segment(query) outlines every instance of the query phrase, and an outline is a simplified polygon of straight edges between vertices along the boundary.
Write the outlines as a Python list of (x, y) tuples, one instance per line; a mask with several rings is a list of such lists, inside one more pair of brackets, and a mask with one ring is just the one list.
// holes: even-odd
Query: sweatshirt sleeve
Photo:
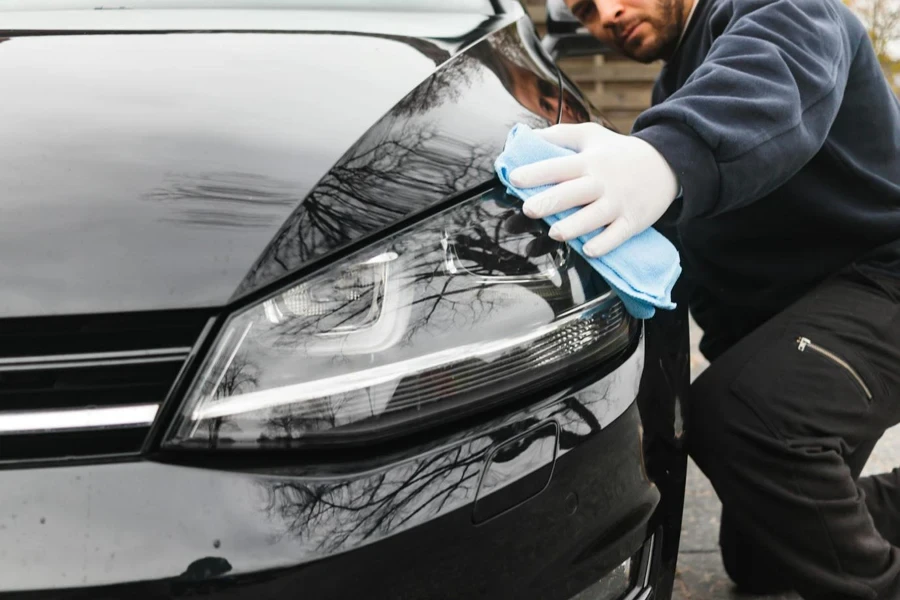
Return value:
[(773, 191), (797, 173), (821, 148), (839, 110), (858, 40), (851, 42), (833, 0), (732, 0), (710, 17), (709, 26), (722, 31), (714, 41), (706, 58), (678, 91), (662, 103), (644, 112), (635, 123), (633, 134), (654, 146), (664, 156), (678, 176), (684, 193), (679, 219), (708, 216), (749, 204)]

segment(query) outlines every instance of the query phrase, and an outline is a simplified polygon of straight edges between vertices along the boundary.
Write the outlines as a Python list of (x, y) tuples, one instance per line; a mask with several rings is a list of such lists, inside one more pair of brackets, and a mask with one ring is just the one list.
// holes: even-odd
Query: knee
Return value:
[(733, 518), (729, 517), (727, 510), (723, 509), (719, 541), (724, 568), (729, 577), (739, 590), (756, 595), (767, 595), (783, 593), (791, 590), (792, 586), (781, 574), (785, 571), (771, 558), (771, 553), (763, 551), (738, 530)]
[(791, 591), (793, 586), (779, 574), (785, 571), (773, 565), (762, 566), (760, 558), (746, 556), (745, 552), (733, 549), (727, 550), (724, 546), (721, 550), (724, 568), (728, 576), (740, 591), (754, 595), (771, 595), (780, 594)]

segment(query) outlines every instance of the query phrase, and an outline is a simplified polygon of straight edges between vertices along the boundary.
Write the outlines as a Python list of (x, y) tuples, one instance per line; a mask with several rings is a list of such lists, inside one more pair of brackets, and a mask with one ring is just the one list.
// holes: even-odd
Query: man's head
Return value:
[(691, 9), (696, 0), (565, 0), (572, 12), (596, 37), (621, 51), (625, 55), (637, 61), (644, 62), (670, 58), (675, 50)]

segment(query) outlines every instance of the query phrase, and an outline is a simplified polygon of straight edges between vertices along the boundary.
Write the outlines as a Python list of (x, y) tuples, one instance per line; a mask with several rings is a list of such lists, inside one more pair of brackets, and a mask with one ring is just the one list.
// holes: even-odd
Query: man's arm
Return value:
[(707, 57), (681, 89), (664, 102), (644, 112), (635, 123), (634, 135), (654, 146), (672, 167), (683, 189), (682, 219), (715, 214), (751, 203), (782, 185), (806, 164), (822, 146), (841, 104), (851, 62), (860, 40), (849, 40), (837, 8), (830, 0), (740, 0), (729, 3), (711, 18), (710, 25), (725, 29), (714, 42)]

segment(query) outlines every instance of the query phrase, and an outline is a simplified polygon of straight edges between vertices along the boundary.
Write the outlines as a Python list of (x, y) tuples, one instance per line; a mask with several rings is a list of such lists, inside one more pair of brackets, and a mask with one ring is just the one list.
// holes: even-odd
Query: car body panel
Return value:
[[(464, 597), (566, 598), (636, 552), (648, 535), (659, 529), (666, 514), (681, 514), (677, 496), (661, 493), (645, 464), (645, 429), (657, 434), (667, 427), (657, 422), (668, 391), (653, 383), (661, 379), (659, 359), (660, 334), (652, 327), (646, 345), (643, 336), (593, 384), (594, 374), (577, 379), (568, 388), (520, 402), (518, 408), (457, 433), (439, 436), (424, 444), (376, 454), (374, 458), (338, 462), (296, 461), (278, 466), (247, 466), (240, 470), (143, 461), (1, 472), (4, 483), (4, 513), (0, 518), (0, 562), (7, 567), (2, 590), (33, 591), (24, 597), (78, 597), (89, 586), (91, 597), (172, 597), (206, 591), (216, 597), (282, 596), (289, 589), (307, 589), (318, 598), (342, 598), (363, 593), (368, 597)], [(502, 458), (518, 472), (509, 481), (525, 478), (551, 465), (553, 472), (546, 489), (477, 525), (472, 508), (486, 459), (511, 439), (550, 423), (559, 428), (557, 455), (536, 454), (520, 462), (518, 451)], [(489, 496), (503, 495), (512, 485), (493, 488)], [(377, 573), (379, 584), (370, 588)]]
[[(0, 518), (4, 533), (0, 564), (22, 566), (3, 579), (14, 587), (40, 588), (57, 579), (56, 587), (75, 586), (86, 579), (91, 585), (112, 584), (140, 578), (163, 579), (179, 577), (193, 561), (208, 556), (222, 556), (231, 564), (230, 574), (237, 575), (307, 563), (367, 546), (469, 506), (469, 521), (487, 456), (507, 440), (550, 421), (560, 426), (559, 461), (628, 410), (637, 395), (643, 367), (644, 348), (641, 343), (620, 368), (599, 382), (575, 393), (552, 395), (540, 403), (441, 438), (369, 460), (353, 460), (331, 465), (304, 461), (276, 468), (256, 467), (253, 473), (143, 461), (107, 464), (84, 468), (57, 467), (3, 472), (5, 513)], [(518, 466), (522, 477), (553, 463), (555, 457), (536, 454)], [(651, 484), (640, 473), (636, 455), (631, 465), (644, 487)], [(592, 469), (609, 473), (600, 460)], [(490, 493), (502, 493), (502, 484)]]
[(560, 90), (556, 73), (540, 62), (538, 53), (530, 53), (525, 40), (534, 34), (527, 21), (521, 21), (491, 35), (449, 61), (403, 99), (360, 138), (306, 196), (250, 270), (236, 293), (236, 299), (279, 280), (346, 246), (370, 236), (494, 178), (493, 160), (502, 150), (508, 131), (519, 121), (541, 128), (559, 119)]
[[(493, 177), (492, 159), (502, 148), (506, 132), (517, 120), (546, 125), (557, 118), (559, 90), (554, 72), (525, 52), (518, 52), (517, 63), (507, 57), (518, 49), (521, 26), (514, 25), (456, 56), (429, 38), (340, 32), (266, 34), (246, 32), (21, 36), (0, 43), (0, 76), (5, 82), (4, 105), (11, 114), (0, 126), (1, 137), (18, 141), (0, 148), (0, 187), (7, 191), (0, 231), (0, 253), (17, 258), (0, 265), (0, 318), (219, 306), (271, 283), (320, 256)], [(459, 37), (484, 35), (485, 18)], [(375, 161), (372, 156), (390, 152), (392, 161)]]
[[(0, 264), (0, 318), (219, 306), (274, 281), (325, 252), (381, 228), (493, 176), (492, 158), (502, 147), (507, 129), (519, 119), (546, 124), (557, 118), (559, 89), (553, 72), (521, 53), (523, 64), (513, 65), (492, 42), (483, 42), (454, 58), (448, 48), (426, 38), (347, 32), (317, 32), (278, 34), (220, 32), (118, 35), (46, 35), (13, 37), (0, 44), (0, 74), (5, 84), (1, 136), (18, 142), (0, 147), (0, 187), (7, 191), (0, 231), (0, 253), (17, 258)], [(391, 164), (370, 160), (370, 153), (413, 144)], [(525, 87), (539, 116), (513, 97), (513, 86)], [(519, 28), (514, 23), (502, 40), (514, 52)], [(484, 35), (485, 18), (457, 37)], [(539, 81), (554, 105), (534, 97)], [(338, 218), (345, 232), (334, 234), (331, 218)], [(395, 179), (400, 168), (406, 180)]]
[[(253, 34), (122, 36), (60, 36), (15, 38), (0, 45), (0, 77), (6, 82), (0, 136), (18, 143), (0, 147), (0, 186), (6, 191), (0, 235), (0, 253), (17, 258), (0, 264), (0, 316), (127, 311), (220, 305), (227, 301), (253, 260), (310, 188), (367, 127), (403, 95), (396, 90), (416, 85), (434, 69), (433, 61), (405, 43), (372, 37), (354, 39), (359, 56), (338, 53), (352, 41), (343, 36), (278, 36)], [(404, 63), (389, 84), (367, 68), (349, 68), (362, 55)], [(318, 115), (322, 93), (330, 97), (334, 111)], [(328, 77), (332, 68), (357, 74), (353, 77)], [(373, 89), (364, 103), (354, 92), (361, 87)], [(332, 54), (336, 58), (323, 65), (317, 56)], [(228, 69), (220, 68), (226, 53)]]
[[(234, 309), (400, 227), (493, 180), (492, 162), (514, 122), (603, 121), (571, 91), (560, 92), (557, 70), (540, 51), (531, 22), (517, 15), (513, 24), (487, 16), (456, 36), (419, 37), (392, 29), (343, 32), (250, 31), (72, 35), (15, 35), (0, 44), (0, 75), (14, 75), (11, 104), (19, 120), (0, 125), (18, 143), (1, 148), (0, 186), (13, 190), (9, 220), (0, 222), (0, 250), (20, 262), (0, 268), (0, 318), (204, 306), (219, 325)], [(645, 322), (627, 352), (560, 385), (530, 392), (494, 410), (412, 436), (357, 450), (240, 456), (161, 451), (158, 442), (211, 340), (208, 334), (163, 408), (142, 457), (113, 461), (84, 460), (63, 465), (5, 465), (0, 472), (0, 594), (18, 598), (286, 598), (572, 598), (642, 548), (654, 548), (650, 582), (658, 599), (670, 596), (678, 545), (686, 468), (680, 403), (688, 384), (687, 313), (680, 309)], [(345, 49), (342, 59), (370, 68), (338, 73), (332, 43)], [(70, 71), (90, 58), (99, 62), (78, 77), (51, 63), (56, 56)], [(236, 62), (240, 75), (215, 72), (214, 66)]]

